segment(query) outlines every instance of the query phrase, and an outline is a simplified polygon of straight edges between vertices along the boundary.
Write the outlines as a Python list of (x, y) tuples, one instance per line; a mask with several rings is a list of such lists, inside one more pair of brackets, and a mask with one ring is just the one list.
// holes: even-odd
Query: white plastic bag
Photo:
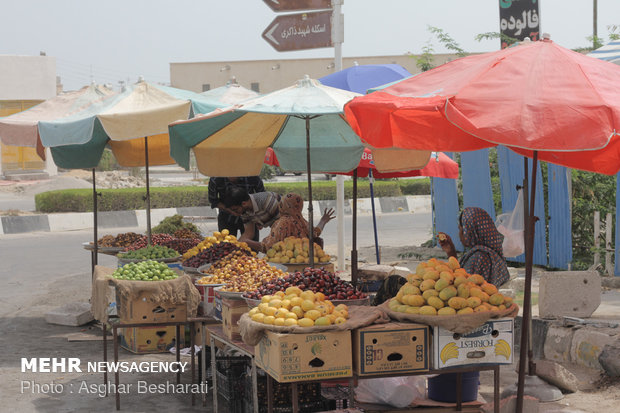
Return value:
[(425, 399), (426, 387), (426, 376), (404, 376), (402, 377), (392, 377), (369, 379), (360, 379), (355, 390), (355, 397), (358, 402), (390, 405), (394, 407), (401, 408), (407, 407), (417, 398)]
[(497, 216), (495, 224), (497, 229), (504, 237), (502, 246), (503, 248), (504, 257), (515, 257), (524, 253), (524, 206), (522, 189), (518, 189), (518, 197), (513, 211)]

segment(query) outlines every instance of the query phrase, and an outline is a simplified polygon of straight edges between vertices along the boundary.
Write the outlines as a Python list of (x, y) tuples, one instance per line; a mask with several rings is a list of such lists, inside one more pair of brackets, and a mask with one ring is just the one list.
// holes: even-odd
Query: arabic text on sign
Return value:
[(538, 28), (539, 24), (538, 16), (536, 10), (531, 10), (527, 11), (523, 11), (522, 15), (522, 19), (516, 19), (512, 15), (509, 20), (502, 18), (500, 24), (502, 31), (509, 30), (517, 30), (513, 33), (516, 35), (520, 35), (523, 29), (527, 28), (531, 29)]

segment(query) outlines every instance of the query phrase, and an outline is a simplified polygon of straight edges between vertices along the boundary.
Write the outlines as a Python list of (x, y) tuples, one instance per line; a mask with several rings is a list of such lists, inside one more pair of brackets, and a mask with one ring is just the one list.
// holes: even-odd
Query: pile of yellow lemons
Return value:
[(272, 295), (263, 296), (259, 305), (249, 311), (249, 315), (253, 321), (266, 324), (280, 326), (293, 326), (298, 325), (302, 327), (325, 326), (344, 323), (349, 318), (348, 307), (344, 304), (334, 305), (320, 292), (315, 293), (309, 290), (302, 291), (299, 287), (287, 287), (285, 292), (279, 291)]
[(504, 310), (513, 305), (512, 298), (499, 293), (496, 286), (489, 283), (479, 274), (468, 274), (459, 264), (456, 258), (450, 257), (447, 263), (433, 258), (416, 266), (416, 272), (407, 276), (407, 283), (402, 286), (396, 296), (388, 302), (388, 306), (393, 311), (412, 314), (429, 315), (443, 315), (470, 314), (475, 312), (496, 311)]
[[(203, 241), (202, 241), (194, 247), (190, 249), (184, 254), (182, 256), (182, 260), (184, 261), (196, 255), (202, 251), (213, 246), (214, 245), (223, 242), (228, 242), (247, 250), (250, 250), (249, 246), (244, 242), (239, 242), (235, 236), (230, 234), (228, 229), (224, 229), (221, 231), (214, 231), (211, 236), (205, 237)], [(254, 252), (253, 255), (257, 255)]]

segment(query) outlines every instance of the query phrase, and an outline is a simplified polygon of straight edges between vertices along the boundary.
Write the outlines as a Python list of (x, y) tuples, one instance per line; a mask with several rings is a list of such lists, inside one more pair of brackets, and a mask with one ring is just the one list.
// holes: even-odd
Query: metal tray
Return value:
[[(117, 253), (122, 251), (126, 248), (122, 247), (98, 247), (98, 252), (105, 253)], [(85, 242), (83, 243), (82, 244), (83, 248), (90, 251), (94, 251), (94, 245), (89, 242)]]
[(176, 257), (167, 258), (151, 259), (132, 259), (122, 258), (117, 256), (119, 264), (137, 263), (146, 261), (151, 260), (160, 262), (165, 263), (172, 263), (180, 261), (181, 257), (180, 255)]
[(222, 291), (223, 286), (219, 286), (221, 287), (217, 287), (214, 289), (222, 298), (235, 299), (243, 299), (242, 294), (244, 294), (244, 292), (236, 292)]
[(196, 274), (200, 274), (200, 273), (196, 267), (190, 267), (182, 266), (182, 268), (185, 273), (194, 275)]

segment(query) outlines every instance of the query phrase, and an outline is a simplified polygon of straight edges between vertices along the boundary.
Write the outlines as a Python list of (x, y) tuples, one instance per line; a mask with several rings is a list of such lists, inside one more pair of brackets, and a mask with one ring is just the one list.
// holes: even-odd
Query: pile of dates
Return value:
[[(152, 234), (152, 245), (158, 245), (167, 247), (176, 251), (180, 254), (183, 254), (190, 249), (195, 247), (202, 240), (195, 238), (196, 239), (184, 238), (177, 238), (167, 234), (159, 233), (161, 234)], [(147, 246), (148, 242), (147, 236), (142, 236), (126, 248), (129, 251), (138, 250)]]
[[(98, 239), (97, 243), (99, 247), (126, 247), (141, 239), (143, 235), (132, 232), (122, 233), (115, 236), (111, 235), (106, 235), (99, 239)], [(94, 242), (90, 242), (91, 246)]]
[(284, 291), (289, 287), (294, 286), (298, 287), (302, 290), (309, 290), (323, 293), (328, 300), (343, 300), (362, 299), (368, 297), (365, 293), (356, 289), (350, 282), (341, 279), (337, 276), (323, 268), (312, 268), (308, 267), (302, 271), (291, 273), (287, 276), (278, 278), (273, 280), (263, 281), (262, 285), (254, 291), (247, 292), (244, 297), (252, 299), (260, 299), (266, 295), (272, 295), (279, 291)]
[(251, 252), (227, 241), (222, 243), (218, 243), (210, 247), (203, 250), (195, 256), (189, 258), (182, 262), (182, 266), (196, 268), (209, 263), (213, 263), (222, 259), (231, 253), (237, 251), (239, 251), (246, 255), (251, 255)]

